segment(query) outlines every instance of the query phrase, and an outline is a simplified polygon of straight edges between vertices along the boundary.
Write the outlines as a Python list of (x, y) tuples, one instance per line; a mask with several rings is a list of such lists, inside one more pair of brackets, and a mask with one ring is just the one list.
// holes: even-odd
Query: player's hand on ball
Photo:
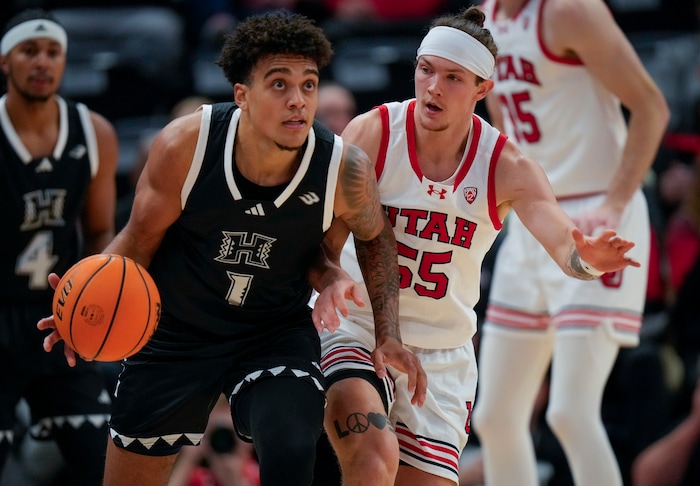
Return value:
[[(50, 352), (57, 343), (63, 340), (56, 327), (53, 315), (51, 315), (40, 320), (37, 324), (37, 328), (42, 331), (47, 330), (53, 331), (43, 339), (43, 348), (46, 352)], [(76, 364), (76, 354), (70, 347), (64, 344), (64, 355), (69, 366), (74, 367)], [(51, 273), (48, 278), (48, 282), (52, 289), (55, 289), (60, 281), (60, 277), (56, 273)]]

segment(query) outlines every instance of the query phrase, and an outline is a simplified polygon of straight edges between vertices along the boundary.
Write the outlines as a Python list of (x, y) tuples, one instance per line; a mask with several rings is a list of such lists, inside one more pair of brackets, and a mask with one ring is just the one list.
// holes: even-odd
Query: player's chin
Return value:
[(276, 142), (277, 147), (282, 151), (297, 152), (302, 149), (303, 145), (303, 141), (300, 143), (291, 143), (293, 144), (288, 143)]

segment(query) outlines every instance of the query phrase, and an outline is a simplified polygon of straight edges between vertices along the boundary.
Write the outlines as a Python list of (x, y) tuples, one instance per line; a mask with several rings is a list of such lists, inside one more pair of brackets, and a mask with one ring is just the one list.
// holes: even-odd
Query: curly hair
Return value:
[(227, 35), (219, 58), (216, 64), (221, 67), (228, 81), (233, 85), (237, 83), (249, 84), (252, 71), (258, 61), (266, 56), (278, 54), (297, 55), (315, 61), (319, 69), (327, 65), (333, 53), (331, 44), (322, 30), (313, 23), (313, 21), (302, 15), (282, 12), (275, 12), (257, 16), (251, 16), (238, 26), (235, 31)]
[(430, 28), (441, 26), (445, 26), (455, 28), (464, 31), (482, 43), (491, 53), (496, 59), (498, 52), (498, 48), (489, 30), (483, 27), (485, 18), (484, 12), (478, 6), (472, 6), (461, 11), (460, 13), (451, 15), (444, 15), (436, 19), (431, 23)]

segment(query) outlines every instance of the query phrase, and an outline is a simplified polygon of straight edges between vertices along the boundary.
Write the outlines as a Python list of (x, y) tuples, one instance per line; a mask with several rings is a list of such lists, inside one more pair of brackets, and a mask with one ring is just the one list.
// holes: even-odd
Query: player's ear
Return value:
[(489, 92), (493, 89), (494, 85), (494, 81), (490, 79), (486, 79), (481, 81), (481, 82), (477, 84), (477, 101), (484, 99)]
[(249, 89), (245, 84), (239, 83), (235, 83), (233, 89), (234, 87), (234, 101), (236, 105), (244, 111), (247, 109), (247, 96)]

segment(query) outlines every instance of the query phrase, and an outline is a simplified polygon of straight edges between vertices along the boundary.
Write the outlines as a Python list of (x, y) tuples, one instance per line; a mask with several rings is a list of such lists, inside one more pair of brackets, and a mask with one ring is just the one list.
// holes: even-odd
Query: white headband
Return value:
[(434, 55), (454, 62), (484, 79), (490, 79), (495, 65), (495, 58), (485, 45), (464, 31), (446, 26), (438, 26), (431, 29), (423, 39), (417, 53), (417, 57), (424, 55)]
[(46, 19), (33, 19), (21, 23), (11, 28), (2, 38), (0, 42), (0, 55), (5, 55), (18, 44), (27, 40), (37, 38), (50, 38), (60, 44), (65, 53), (67, 45), (67, 35), (65, 30), (60, 25), (53, 21)]

